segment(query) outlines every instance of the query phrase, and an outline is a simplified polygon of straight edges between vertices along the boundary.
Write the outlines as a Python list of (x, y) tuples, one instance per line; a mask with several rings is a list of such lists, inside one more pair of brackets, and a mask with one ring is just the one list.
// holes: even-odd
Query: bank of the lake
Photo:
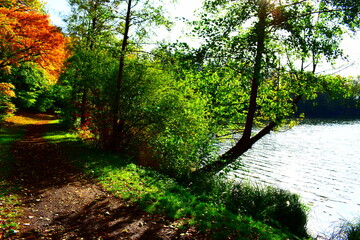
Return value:
[(340, 219), (346, 219), (351, 220), (360, 216), (360, 185), (358, 181), (360, 177), (360, 120), (310, 120), (303, 123), (289, 130), (273, 133), (260, 140), (252, 149), (239, 159), (243, 167), (230, 173), (231, 178), (246, 179), (263, 184), (276, 186), (299, 194), (302, 198), (304, 203), (310, 207), (308, 226), (309, 232), (314, 236), (332, 232)]

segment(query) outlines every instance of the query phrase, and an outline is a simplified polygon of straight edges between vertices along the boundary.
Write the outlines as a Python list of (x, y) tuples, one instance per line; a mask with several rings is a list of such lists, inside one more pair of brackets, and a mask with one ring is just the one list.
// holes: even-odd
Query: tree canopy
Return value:
[[(296, 105), (301, 98), (310, 99), (314, 98), (318, 92), (326, 91), (340, 91), (342, 83), (341, 78), (322, 76), (316, 73), (316, 67), (319, 62), (325, 59), (331, 61), (342, 55), (338, 44), (347, 26), (351, 30), (359, 27), (357, 18), (350, 19), (347, 14), (351, 12), (359, 12), (358, 8), (354, 10), (354, 2), (343, 4), (330, 2), (302, 1), (293, 0), (285, 1), (270, 1), (266, 0), (252, 1), (232, 1), (210, 0), (204, 2), (204, 11), (195, 26), (195, 31), (204, 41), (203, 47), (204, 64), (217, 72), (221, 69), (226, 69), (232, 76), (237, 76), (240, 86), (235, 91), (241, 92), (241, 96), (232, 107), (242, 113), (233, 123), (237, 124), (242, 136), (235, 145), (217, 160), (201, 168), (200, 172), (218, 172), (236, 159), (266, 134), (288, 121), (296, 111)], [(228, 77), (222, 77), (222, 85), (228, 84)], [(256, 126), (261, 129), (254, 132)], [(230, 135), (234, 129), (230, 128)]]
[[(309, 0), (252, 0), (240, 1), (206, 0), (199, 12), (200, 20), (192, 23), (193, 32), (201, 41), (200, 47), (191, 49), (186, 43), (164, 43), (148, 53), (141, 43), (148, 43), (152, 26), (159, 25), (169, 28), (172, 24), (165, 15), (163, 4), (141, 0), (90, 0), (84, 1), (70, 0), (71, 14), (66, 18), (68, 39), (56, 27), (52, 26), (39, 1), (10, 1), (4, 1), (1, 7), (0, 68), (2, 81), (13, 84), (18, 100), (11, 100), (11, 96), (3, 94), (3, 101), (14, 101), (16, 106), (42, 109), (57, 108), (67, 126), (79, 130), (82, 136), (89, 138), (99, 146), (132, 155), (140, 160), (148, 156), (147, 164), (162, 168), (175, 176), (193, 176), (206, 173), (217, 173), (231, 164), (265, 135), (284, 126), (292, 126), (298, 121), (297, 104), (302, 100), (313, 99), (325, 92), (344, 94), (349, 91), (349, 79), (338, 76), (322, 75), (318, 73), (319, 64), (324, 61), (331, 62), (344, 55), (339, 45), (345, 33), (357, 31), (359, 24), (359, 4), (355, 1)], [(216, 147), (221, 140), (240, 136), (223, 155), (217, 156)], [(60, 74), (60, 79), (56, 85), (50, 87), (47, 83), (49, 79), (55, 81)]]
[(65, 48), (66, 40), (64, 36), (58, 28), (50, 24), (49, 16), (38, 10), (38, 1), (28, 1), (24, 3), (17, 1), (8, 1), (9, 5), (0, 6), (0, 70), (10, 71), (11, 67), (19, 65), (26, 62), (34, 62), (47, 71), (48, 74), (53, 77), (54, 81), (59, 75), (63, 68), (63, 63), (67, 57)]

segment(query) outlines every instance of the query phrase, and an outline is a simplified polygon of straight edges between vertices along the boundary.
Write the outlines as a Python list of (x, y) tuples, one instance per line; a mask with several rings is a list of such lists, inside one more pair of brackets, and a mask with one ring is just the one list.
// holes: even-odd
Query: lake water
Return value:
[(270, 134), (254, 145), (252, 149), (239, 159), (243, 167), (239, 170), (235, 170), (230, 173), (232, 177), (254, 181), (286, 189), (298, 194), (302, 197), (302, 201), (310, 207), (308, 226), (309, 233), (314, 236), (331, 233), (340, 219), (353, 220), (360, 217), (360, 120), (342, 121), (322, 121), (318, 120), (300, 124), (289, 130)]

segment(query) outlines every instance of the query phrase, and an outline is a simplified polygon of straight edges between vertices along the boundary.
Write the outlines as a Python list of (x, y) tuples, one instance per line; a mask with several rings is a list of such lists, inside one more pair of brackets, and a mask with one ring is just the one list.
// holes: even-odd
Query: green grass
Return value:
[(149, 213), (164, 214), (170, 218), (179, 220), (184, 228), (190, 225), (195, 225), (198, 229), (211, 234), (213, 239), (224, 239), (230, 237), (234, 239), (294, 239), (295, 237), (287, 232), (279, 230), (247, 216), (235, 214), (227, 209), (225, 205), (217, 201), (213, 201), (215, 198), (201, 194), (197, 195), (189, 188), (180, 185), (175, 180), (165, 176), (155, 171), (138, 166), (128, 157), (120, 156), (89, 147), (78, 141), (77, 137), (64, 132), (54, 132), (46, 134), (45, 138), (50, 142), (54, 142), (63, 147), (63, 150), (66, 154), (79, 168), (84, 170), (85, 173), (98, 180), (105, 189), (113, 194), (125, 200), (129, 205), (136, 204)]
[(6, 181), (0, 178), (0, 239), (2, 235), (5, 238), (10, 236), (14, 234), (19, 230), (19, 226), (16, 220), (19, 215), (21, 214), (19, 197), (13, 193), (17, 191), (16, 187), (10, 184)]
[(2, 235), (5, 238), (16, 233), (19, 227), (16, 221), (17, 218), (21, 213), (19, 206), (19, 197), (15, 194), (17, 191), (17, 187), (5, 179), (11, 174), (14, 166), (13, 158), (11, 152), (11, 147), (14, 142), (15, 141), (23, 136), (24, 130), (18, 126), (5, 127), (7, 128), (0, 129), (0, 193), (0, 239)]
[(248, 215), (257, 220), (261, 221), (278, 228), (285, 227), (287, 228), (296, 235), (304, 238), (309, 237), (306, 230), (308, 210), (301, 202), (299, 196), (288, 191), (268, 186), (252, 185), (249, 183), (237, 183), (232, 185), (228, 195), (226, 205), (233, 212)]

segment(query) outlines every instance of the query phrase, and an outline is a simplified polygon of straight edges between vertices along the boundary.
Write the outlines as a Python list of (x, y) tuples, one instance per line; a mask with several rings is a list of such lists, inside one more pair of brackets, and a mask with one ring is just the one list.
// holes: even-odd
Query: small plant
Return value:
[(360, 238), (360, 217), (359, 219), (353, 222), (345, 220), (344, 219), (338, 228), (338, 230), (333, 233), (329, 238), (329, 240), (359, 240)]

